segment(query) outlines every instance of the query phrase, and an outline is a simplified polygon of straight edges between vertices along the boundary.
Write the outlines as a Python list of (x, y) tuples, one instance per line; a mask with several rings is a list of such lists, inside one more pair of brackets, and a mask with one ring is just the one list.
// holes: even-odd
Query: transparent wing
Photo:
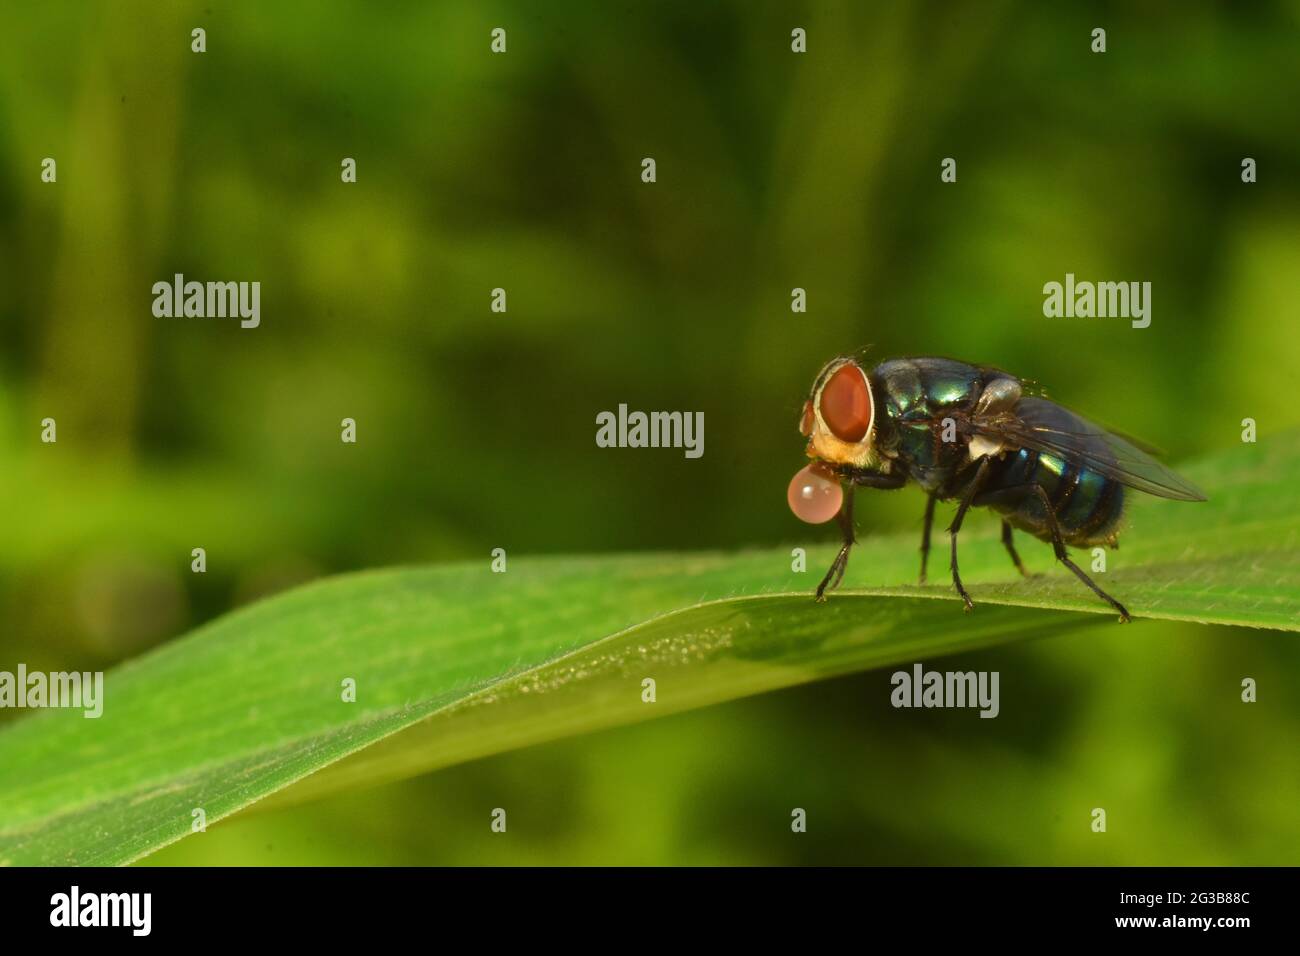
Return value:
[(1176, 474), (1129, 441), (1104, 429), (1051, 401), (1035, 397), (1023, 397), (1011, 411), (973, 420), (972, 424), (976, 432), (1014, 447), (1023, 447), (1050, 454), (1081, 465), (1138, 490), (1154, 495), (1175, 500), (1202, 501), (1206, 498), (1194, 485)]

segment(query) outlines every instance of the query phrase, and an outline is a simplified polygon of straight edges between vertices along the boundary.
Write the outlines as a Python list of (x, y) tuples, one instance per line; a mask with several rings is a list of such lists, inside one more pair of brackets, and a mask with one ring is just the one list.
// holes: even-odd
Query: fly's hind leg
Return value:
[(1069, 558), (1057, 518), (1046, 491), (1040, 485), (1033, 485), (1042, 503), (1051, 533), (1056, 558), (1066, 566), (1088, 587), (1096, 594), (1119, 612), (1121, 622), (1128, 623), (1131, 618), (1125, 607), (1100, 588), (1089, 576)]
[(1002, 541), (1012, 560), (1019, 572), (1025, 577), (1032, 577), (1031, 573), (1027, 571), (1013, 543), (1013, 534), (1012, 527), (1008, 521), (1002, 520)]

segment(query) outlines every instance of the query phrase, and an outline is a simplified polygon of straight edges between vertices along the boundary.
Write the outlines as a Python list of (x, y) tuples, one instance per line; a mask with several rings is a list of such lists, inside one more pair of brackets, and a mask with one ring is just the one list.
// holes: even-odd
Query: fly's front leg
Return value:
[(842, 545), (836, 557), (817, 588), (816, 600), (823, 603), (826, 599), (824, 593), (828, 588), (832, 590), (838, 587), (843, 577), (851, 548), (855, 541), (853, 518), (854, 486), (850, 484), (845, 490), (844, 503), (836, 517), (842, 533)]
[(836, 588), (843, 578), (851, 548), (855, 541), (853, 518), (854, 492), (858, 486), (882, 489), (900, 489), (907, 480), (903, 474), (889, 474), (842, 465), (835, 471), (847, 484), (844, 504), (836, 517), (842, 532), (842, 547), (816, 590), (816, 601), (825, 602), (825, 592)]
[(948, 529), (951, 537), (951, 554), (950, 567), (955, 588), (962, 599), (967, 611), (973, 610), (973, 603), (961, 581), (958, 569), (957, 546), (957, 536), (966, 512), (970, 506), (972, 501), (979, 492), (988, 474), (990, 458), (986, 456), (981, 456), (977, 470), (962, 496), (952, 524)]

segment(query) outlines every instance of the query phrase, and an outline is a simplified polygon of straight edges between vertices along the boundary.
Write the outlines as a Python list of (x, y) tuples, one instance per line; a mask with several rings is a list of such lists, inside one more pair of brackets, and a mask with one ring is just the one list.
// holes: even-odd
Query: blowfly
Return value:
[(1020, 379), (997, 369), (932, 356), (889, 360), (868, 371), (855, 357), (838, 357), (827, 364), (816, 377), (799, 424), (813, 463), (797, 474), (789, 489), (789, 504), (798, 516), (815, 524), (836, 517), (842, 532), (842, 546), (815, 593), (819, 601), (842, 580), (854, 540), (853, 493), (857, 486), (896, 490), (912, 480), (927, 493), (921, 548), (921, 582), (925, 580), (935, 502), (956, 500), (956, 512), (950, 527), (952, 582), (967, 611), (973, 607), (958, 570), (958, 533), (970, 507), (988, 507), (1001, 516), (1001, 540), (1018, 571), (1028, 576), (1012, 540), (1013, 527), (1052, 544), (1057, 559), (1128, 622), (1129, 612), (1071, 560), (1066, 546), (1118, 546), (1118, 527), (1128, 489), (1176, 500), (1204, 501), (1204, 495), (1133, 442), (1108, 431), (1045, 398), (1026, 394)]

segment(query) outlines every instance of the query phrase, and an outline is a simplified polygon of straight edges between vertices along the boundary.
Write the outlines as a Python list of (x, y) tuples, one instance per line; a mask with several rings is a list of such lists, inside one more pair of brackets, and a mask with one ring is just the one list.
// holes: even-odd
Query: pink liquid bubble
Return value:
[(813, 463), (797, 472), (788, 488), (787, 496), (789, 505), (793, 513), (804, 522), (818, 524), (831, 520), (839, 511), (843, 502), (843, 494), (840, 484), (823, 463)]

